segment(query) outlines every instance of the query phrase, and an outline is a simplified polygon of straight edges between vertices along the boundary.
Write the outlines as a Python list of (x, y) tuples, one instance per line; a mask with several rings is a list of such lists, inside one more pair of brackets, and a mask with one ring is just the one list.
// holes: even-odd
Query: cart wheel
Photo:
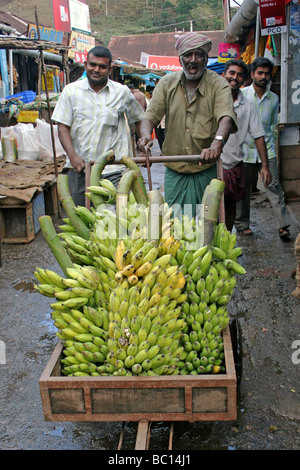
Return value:
[(242, 335), (241, 328), (239, 322), (236, 318), (232, 319), (231, 319), (229, 324), (232, 343), (235, 366), (237, 379), (237, 386), (239, 386), (241, 381), (242, 375)]

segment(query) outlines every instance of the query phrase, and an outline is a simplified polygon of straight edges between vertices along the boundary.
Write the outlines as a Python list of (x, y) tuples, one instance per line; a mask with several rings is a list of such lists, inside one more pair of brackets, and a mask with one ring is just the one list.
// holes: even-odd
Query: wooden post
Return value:
[[(219, 221), (223, 223), (225, 223), (225, 210), (224, 199), (224, 195), (223, 193), (222, 198), (220, 204)], [(223, 172), (222, 161), (220, 157), (217, 162), (217, 174), (218, 178), (223, 180)]]

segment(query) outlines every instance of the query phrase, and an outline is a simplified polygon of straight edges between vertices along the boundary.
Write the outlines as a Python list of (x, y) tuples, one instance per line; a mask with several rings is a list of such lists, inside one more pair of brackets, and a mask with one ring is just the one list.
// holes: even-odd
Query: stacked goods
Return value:
[[(69, 376), (134, 375), (156, 375), (218, 373), (224, 371), (224, 358), (222, 332), (229, 322), (227, 305), (231, 298), (236, 281), (236, 274), (243, 274), (245, 269), (236, 261), (242, 250), (236, 247), (236, 236), (228, 232), (223, 223), (215, 224), (213, 216), (208, 222), (214, 221), (213, 239), (204, 238), (205, 244), (191, 245), (191, 241), (200, 239), (205, 227), (211, 228), (206, 219), (201, 223), (183, 216), (182, 220), (176, 218), (158, 191), (151, 191), (146, 195), (140, 176), (133, 163), (126, 160), (130, 170), (122, 177), (116, 194), (111, 187), (112, 195), (110, 200), (103, 191), (97, 192), (94, 184), (88, 188), (95, 208), (75, 207), (67, 191), (65, 177), (58, 178), (59, 193), (67, 214), (61, 233), (54, 235), (51, 220), (46, 216), (40, 217), (41, 229), (64, 273), (64, 277), (46, 269), (37, 268), (35, 274), (39, 282), (36, 288), (41, 294), (55, 298), (55, 302), (51, 303), (53, 321), (58, 330), (56, 335), (64, 342), (62, 365), (62, 373)], [(115, 198), (116, 210), (104, 203)]]

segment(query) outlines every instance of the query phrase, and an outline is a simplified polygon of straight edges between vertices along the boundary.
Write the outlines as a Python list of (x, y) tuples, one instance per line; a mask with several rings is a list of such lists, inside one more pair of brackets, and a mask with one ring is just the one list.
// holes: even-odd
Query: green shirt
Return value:
[[(182, 71), (171, 73), (161, 78), (156, 86), (144, 117), (153, 122), (156, 127), (165, 114), (165, 138), (161, 154), (168, 156), (175, 155), (200, 155), (203, 149), (210, 147), (215, 136), (220, 118), (224, 116), (231, 116), (235, 124), (232, 133), (237, 132), (237, 120), (233, 105), (233, 101), (230, 86), (224, 78), (213, 71), (206, 68), (192, 100), (188, 103), (185, 88), (185, 77)], [(174, 162), (165, 164), (167, 167), (180, 173), (193, 173), (202, 171), (213, 165), (209, 164), (200, 166), (196, 163)]]

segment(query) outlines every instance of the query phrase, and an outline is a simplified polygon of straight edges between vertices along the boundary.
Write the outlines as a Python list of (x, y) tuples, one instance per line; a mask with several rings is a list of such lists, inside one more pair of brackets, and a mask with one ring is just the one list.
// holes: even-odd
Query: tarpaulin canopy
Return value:
[(144, 67), (139, 67), (125, 64), (121, 67), (120, 74), (123, 75), (131, 75), (140, 78), (144, 80), (159, 79), (166, 75), (166, 71), (162, 70), (151, 69)]

